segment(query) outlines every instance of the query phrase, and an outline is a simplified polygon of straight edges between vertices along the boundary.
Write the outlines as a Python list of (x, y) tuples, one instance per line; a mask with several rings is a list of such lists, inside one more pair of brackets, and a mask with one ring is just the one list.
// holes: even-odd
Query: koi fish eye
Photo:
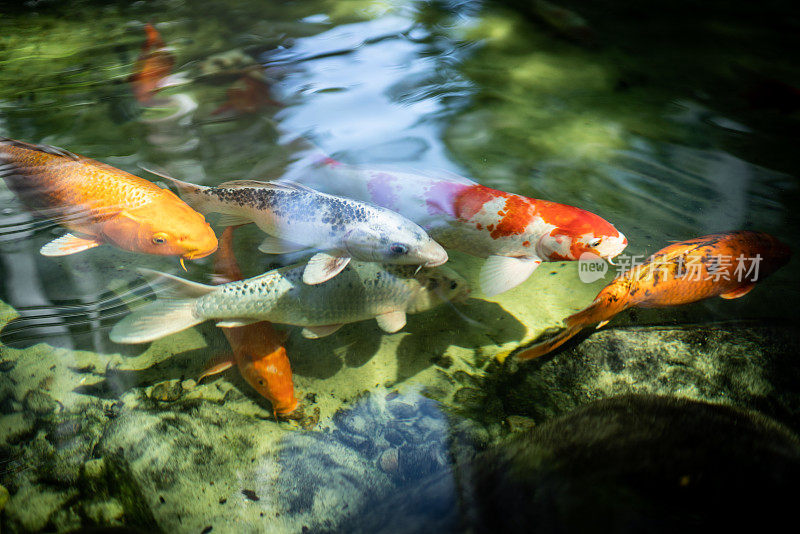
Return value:
[(152, 243), (156, 245), (158, 245), (163, 244), (167, 242), (167, 238), (166, 234), (160, 233), (156, 234), (152, 237)]
[(450, 285), (450, 289), (453, 290), (457, 289), (458, 285), (459, 285), (458, 282), (454, 281), (452, 281)]
[(596, 238), (592, 240), (588, 243), (589, 248), (590, 247), (595, 248), (599, 246), (601, 244), (602, 240), (601, 238)]
[(389, 248), (392, 253), (398, 255), (403, 255), (408, 253), (408, 247), (402, 244), (398, 243), (393, 243)]

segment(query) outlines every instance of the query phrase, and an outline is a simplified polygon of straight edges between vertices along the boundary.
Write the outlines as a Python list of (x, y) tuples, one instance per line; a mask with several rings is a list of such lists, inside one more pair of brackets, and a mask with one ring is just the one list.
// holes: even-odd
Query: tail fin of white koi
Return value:
[(117, 343), (143, 343), (155, 340), (191, 327), (204, 321), (205, 317), (199, 317), (194, 313), (195, 301), (198, 297), (214, 291), (214, 287), (189, 281), (167, 274), (145, 269), (139, 269), (152, 285), (158, 281), (157, 300), (138, 308), (114, 326), (110, 333), (110, 339)]

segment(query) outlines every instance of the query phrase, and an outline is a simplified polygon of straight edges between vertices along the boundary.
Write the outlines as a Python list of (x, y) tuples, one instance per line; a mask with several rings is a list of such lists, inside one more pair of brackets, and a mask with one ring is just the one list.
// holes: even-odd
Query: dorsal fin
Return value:
[(36, 144), (28, 143), (5, 137), (0, 137), (0, 144), (6, 144), (29, 150), (42, 152), (61, 157), (65, 157), (77, 161), (81, 159), (81, 156), (61, 148), (43, 144)]
[(243, 188), (251, 188), (270, 189), (292, 191), (306, 191), (316, 193), (316, 191), (306, 186), (294, 182), (286, 181), (274, 182), (251, 180), (234, 180), (218, 184), (218, 188), (232, 189)]

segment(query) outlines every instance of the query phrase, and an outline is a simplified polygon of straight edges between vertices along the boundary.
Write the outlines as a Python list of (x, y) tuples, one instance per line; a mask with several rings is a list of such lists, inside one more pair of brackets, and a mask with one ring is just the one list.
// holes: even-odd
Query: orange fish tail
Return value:
[(527, 360), (537, 358), (549, 353), (562, 345), (581, 331), (584, 327), (572, 327), (564, 330), (554, 337), (546, 341), (534, 345), (521, 352), (516, 355), (517, 359), (522, 360)]
[(540, 343), (535, 344), (516, 355), (519, 360), (527, 360), (539, 357), (549, 353), (562, 345), (588, 326), (608, 320), (628, 306), (627, 300), (617, 298), (614, 283), (603, 290), (589, 306), (565, 319), (566, 328), (554, 337)]
[(234, 281), (241, 280), (243, 276), (235, 257), (233, 250), (233, 233), (237, 226), (229, 226), (223, 232), (219, 239), (219, 244), (217, 252), (214, 259), (214, 265), (216, 274), (228, 281)]

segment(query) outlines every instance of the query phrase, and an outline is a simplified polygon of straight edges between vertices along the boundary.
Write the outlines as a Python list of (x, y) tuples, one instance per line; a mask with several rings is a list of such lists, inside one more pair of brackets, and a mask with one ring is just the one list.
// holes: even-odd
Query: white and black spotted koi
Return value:
[(242, 180), (227, 182), (215, 187), (206, 187), (180, 181), (160, 174), (174, 184), (185, 201), (202, 213), (224, 213), (220, 222), (225, 225), (235, 225), (253, 222), (268, 235), (258, 249), (265, 253), (280, 254), (304, 250), (319, 250), (310, 259), (303, 273), (303, 281), (307, 284), (319, 284), (337, 275), (353, 259), (360, 261), (433, 267), (446, 263), (448, 257), (446, 251), (417, 224), (391, 210), (369, 203), (322, 193), (304, 186), (286, 182), (278, 183)]

